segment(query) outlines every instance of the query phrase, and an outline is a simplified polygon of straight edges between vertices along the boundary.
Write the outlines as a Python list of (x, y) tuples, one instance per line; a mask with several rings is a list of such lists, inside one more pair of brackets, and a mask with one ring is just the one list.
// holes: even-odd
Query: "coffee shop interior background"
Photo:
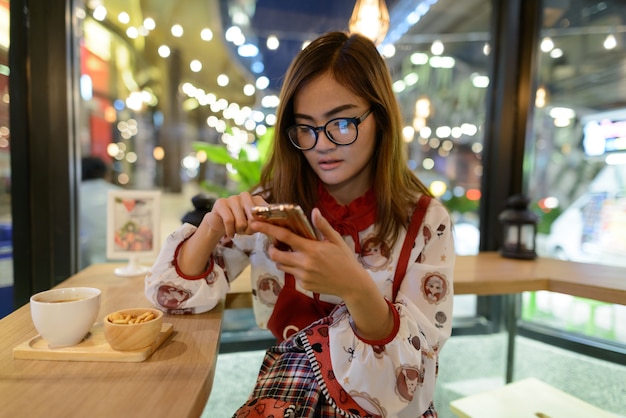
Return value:
[[(255, 177), (243, 168), (263, 164), (263, 143), (271, 136), (281, 81), (290, 59), (309, 41), (328, 30), (347, 30), (355, 0), (288, 1), (284, 0), (65, 0), (0, 0), (0, 316), (26, 303), (30, 294), (50, 287), (78, 271), (83, 237), (78, 227), (80, 156), (97, 155), (112, 167), (111, 181), (122, 188), (163, 191), (161, 232), (166, 236), (192, 207), (191, 197), (202, 192), (214, 197), (250, 186)], [(470, 255), (482, 250), (499, 250), (502, 229), (497, 220), (510, 196), (521, 193), (529, 197), (531, 210), (537, 214), (537, 256), (626, 266), (626, 31), (626, 0), (387, 0), (390, 28), (378, 46), (390, 68), (405, 123), (403, 133), (410, 158), (409, 165), (453, 215), (459, 255)], [(521, 330), (529, 337), (624, 363), (626, 353), (625, 307), (543, 292), (524, 294)], [(488, 334), (500, 330), (502, 311), (497, 297), (462, 296), (455, 302), (456, 334)], [(233, 313), (224, 346), (233, 351), (257, 347), (254, 326), (237, 335), (237, 322), (249, 323), (249, 313)], [(232, 159), (215, 162), (214, 148)]]

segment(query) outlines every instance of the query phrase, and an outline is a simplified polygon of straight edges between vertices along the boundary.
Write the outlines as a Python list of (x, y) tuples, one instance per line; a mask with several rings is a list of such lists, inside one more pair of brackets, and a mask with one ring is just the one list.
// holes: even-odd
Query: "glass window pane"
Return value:
[[(491, 54), (490, 37), (491, 1), (480, 1), (467, 2), (437, 1), (427, 8), (420, 1), (406, 18), (418, 21), (395, 42), (395, 54), (388, 59), (394, 78), (394, 87), (402, 107), (405, 125), (404, 135), (409, 147), (411, 165), (418, 176), (447, 206), (454, 216), (457, 253), (464, 255), (478, 253), (479, 240), (478, 209), (481, 192), (483, 134), (481, 129), (485, 121), (487, 91), (489, 87)], [(393, 39), (395, 31), (391, 30), (389, 38)]]
[[(469, 255), (478, 253), (480, 236), (478, 211), (481, 189), (483, 135), (481, 129), (485, 121), (487, 92), (489, 87), (491, 59), (490, 34), (491, 2), (487, 0), (467, 1), (438, 1), (427, 7), (424, 2), (415, 2), (410, 10), (405, 10), (387, 38), (395, 41), (395, 54), (387, 58), (394, 80), (394, 87), (402, 109), (405, 126), (403, 132), (409, 148), (410, 163), (414, 171), (430, 190), (443, 201), (453, 215), (457, 254)], [(477, 299), (475, 295), (459, 295), (455, 297), (454, 317), (472, 317), (476, 315)], [(397, 35), (398, 28), (411, 26), (404, 35)], [(391, 17), (397, 16), (399, 9)]]
[[(539, 255), (576, 261), (626, 266), (626, 128), (625, 81), (626, 55), (624, 51), (626, 10), (622, 1), (581, 1), (559, 3), (547, 2), (543, 10), (543, 21), (536, 58), (536, 89), (532, 130), (532, 148), (528, 154), (528, 180), (530, 195), (534, 197), (534, 208), (541, 217), (537, 242)], [(524, 297), (524, 318), (591, 336), (626, 342), (626, 329), (615, 319), (623, 315), (623, 307), (569, 296), (541, 292)]]
[(623, 100), (626, 96), (624, 38), (626, 13), (622, 2), (579, 1), (548, 6), (544, 9), (543, 27), (537, 54), (537, 86), (533, 130), (532, 168), (529, 172), (530, 194), (536, 198), (536, 209), (542, 216), (539, 245), (540, 255), (578, 261), (621, 265), (626, 266), (626, 183), (626, 107)]

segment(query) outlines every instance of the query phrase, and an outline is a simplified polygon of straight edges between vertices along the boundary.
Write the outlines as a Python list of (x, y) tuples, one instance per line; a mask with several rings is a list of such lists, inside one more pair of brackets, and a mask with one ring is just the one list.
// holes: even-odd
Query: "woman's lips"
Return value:
[(341, 164), (341, 160), (336, 160), (332, 159), (334, 160), (320, 160), (318, 163), (319, 167), (323, 170), (331, 170), (337, 168)]

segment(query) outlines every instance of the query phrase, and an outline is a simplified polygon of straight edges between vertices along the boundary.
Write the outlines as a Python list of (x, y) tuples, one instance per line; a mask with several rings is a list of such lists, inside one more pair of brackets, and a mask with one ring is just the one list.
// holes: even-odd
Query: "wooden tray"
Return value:
[(173, 325), (170, 323), (163, 323), (160, 335), (152, 346), (143, 349), (132, 351), (118, 351), (111, 348), (105, 338), (102, 323), (95, 323), (90, 332), (79, 344), (73, 346), (53, 349), (49, 347), (47, 342), (39, 335), (17, 346), (13, 350), (13, 357), (16, 359), (25, 359), (71, 361), (129, 362), (141, 362), (147, 359), (173, 332)]

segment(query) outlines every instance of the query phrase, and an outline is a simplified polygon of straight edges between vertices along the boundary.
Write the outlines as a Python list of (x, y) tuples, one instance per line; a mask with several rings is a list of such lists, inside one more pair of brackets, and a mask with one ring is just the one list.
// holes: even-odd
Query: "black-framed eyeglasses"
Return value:
[(335, 118), (328, 121), (325, 125), (316, 127), (304, 124), (297, 124), (287, 129), (287, 134), (292, 144), (297, 148), (304, 151), (312, 149), (316, 146), (319, 136), (319, 132), (323, 131), (329, 140), (335, 144), (341, 146), (349, 145), (355, 142), (358, 136), (358, 125), (368, 117), (373, 110), (369, 109), (359, 117), (353, 118)]

